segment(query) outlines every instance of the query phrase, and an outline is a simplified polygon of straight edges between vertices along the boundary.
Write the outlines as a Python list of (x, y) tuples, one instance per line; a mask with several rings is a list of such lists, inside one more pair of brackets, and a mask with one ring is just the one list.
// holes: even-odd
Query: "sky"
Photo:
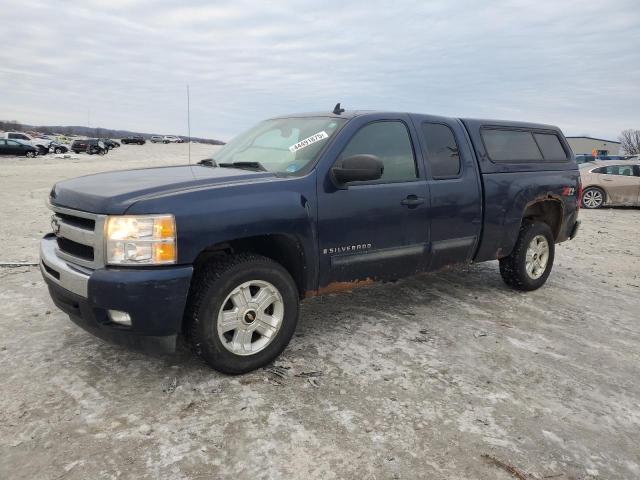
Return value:
[(0, 119), (39, 125), (81, 125), (177, 135), (187, 134), (186, 84), (190, 86), (192, 136), (227, 140), (265, 118), (296, 112), (330, 111), (338, 101), (347, 109), (408, 111), (447, 116), (493, 118), (549, 123), (560, 126), (566, 135), (587, 135), (614, 140), (624, 128), (640, 128), (640, 11), (637, 0), (603, 0), (385, 1), (199, 1), (95, 0), (73, 1), (0, 0)]

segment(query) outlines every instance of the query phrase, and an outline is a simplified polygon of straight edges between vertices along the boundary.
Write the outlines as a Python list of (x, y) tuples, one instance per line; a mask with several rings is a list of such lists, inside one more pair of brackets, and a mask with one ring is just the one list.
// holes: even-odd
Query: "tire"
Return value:
[(606, 196), (605, 192), (601, 189), (596, 187), (590, 187), (585, 189), (583, 193), (581, 198), (582, 206), (586, 209), (595, 209), (599, 208), (603, 206), (606, 200)]
[(58, 147), (54, 149), (54, 152), (55, 154), (59, 154), (63, 153), (62, 149), (59, 147)]
[[(514, 248), (510, 255), (499, 260), (501, 276), (506, 284), (515, 289), (523, 291), (531, 291), (540, 288), (546, 281), (551, 271), (553, 265), (555, 249), (555, 242), (550, 228), (547, 224), (540, 222), (524, 223), (521, 228)], [(546, 242), (546, 251), (543, 247)]]
[[(268, 258), (254, 254), (240, 254), (220, 258), (197, 271), (193, 279), (185, 316), (188, 337), (196, 353), (212, 368), (226, 374), (241, 374), (262, 367), (275, 359), (287, 346), (296, 328), (299, 302), (297, 287), (291, 275), (278, 263)], [(252, 299), (258, 299), (261, 295), (265, 297), (260, 308), (247, 301), (247, 294)], [(229, 320), (226, 332), (220, 321), (224, 311)], [(234, 292), (243, 302), (231, 297)]]
[(31, 151), (27, 151), (25, 154), (26, 157), (30, 158), (34, 158), (36, 156), (36, 152)]

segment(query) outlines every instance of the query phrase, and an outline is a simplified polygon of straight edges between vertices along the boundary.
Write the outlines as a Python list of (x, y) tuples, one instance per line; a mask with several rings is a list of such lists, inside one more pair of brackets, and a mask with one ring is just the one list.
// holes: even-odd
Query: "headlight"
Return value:
[(175, 219), (173, 215), (155, 215), (133, 216), (125, 215), (123, 216), (109, 216), (106, 225), (106, 244), (107, 264), (126, 265), (159, 265), (176, 263), (177, 259)]

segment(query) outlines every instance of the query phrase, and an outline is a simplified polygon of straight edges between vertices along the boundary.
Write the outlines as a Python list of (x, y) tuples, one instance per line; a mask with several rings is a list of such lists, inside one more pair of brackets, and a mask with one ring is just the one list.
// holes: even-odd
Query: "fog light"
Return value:
[(126, 312), (115, 310), (108, 310), (108, 315), (110, 319), (114, 322), (122, 325), (131, 326), (131, 319), (130, 315)]

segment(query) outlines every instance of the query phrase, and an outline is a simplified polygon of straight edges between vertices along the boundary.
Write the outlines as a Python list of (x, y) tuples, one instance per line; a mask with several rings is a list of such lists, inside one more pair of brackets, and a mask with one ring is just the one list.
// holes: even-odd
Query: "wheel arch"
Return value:
[(292, 277), (298, 290), (299, 298), (303, 298), (306, 291), (309, 290), (306, 265), (307, 261), (302, 243), (299, 239), (292, 235), (279, 233), (277, 234), (257, 235), (221, 242), (208, 246), (200, 252), (193, 263), (195, 271), (213, 262), (222, 255), (230, 255), (249, 252), (262, 255), (275, 261), (284, 267)]
[(537, 221), (547, 224), (551, 229), (555, 242), (559, 238), (564, 216), (564, 208), (562, 203), (559, 199), (551, 198), (533, 201), (526, 205), (522, 215), (522, 223)]

